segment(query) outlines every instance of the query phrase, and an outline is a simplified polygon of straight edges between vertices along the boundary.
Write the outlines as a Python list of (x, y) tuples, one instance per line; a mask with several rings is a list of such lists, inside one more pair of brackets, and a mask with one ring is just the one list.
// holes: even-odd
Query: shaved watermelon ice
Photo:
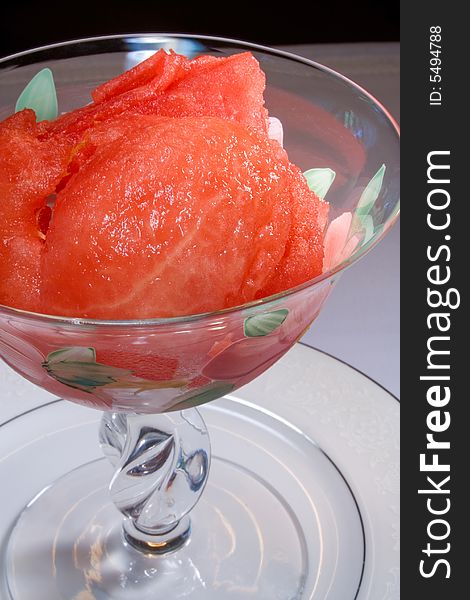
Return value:
[(328, 204), (310, 190), (302, 173), (290, 160), (282, 146), (282, 130), (264, 106), (265, 76), (253, 54), (246, 52), (226, 57), (200, 56), (191, 60), (177, 53), (160, 50), (141, 64), (94, 89), (91, 103), (51, 120), (37, 122), (34, 111), (26, 108), (0, 122), (0, 304), (43, 314), (102, 319), (138, 319), (189, 315), (233, 307), (292, 288), (322, 273)]

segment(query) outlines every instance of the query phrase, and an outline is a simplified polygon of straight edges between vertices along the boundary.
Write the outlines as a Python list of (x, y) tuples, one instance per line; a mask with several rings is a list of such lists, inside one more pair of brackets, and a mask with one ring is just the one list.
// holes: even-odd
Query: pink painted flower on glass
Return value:
[(349, 258), (357, 247), (361, 240), (360, 236), (356, 234), (351, 237), (349, 237), (353, 216), (351, 212), (345, 212), (330, 223), (326, 232), (324, 240), (324, 248), (323, 273), (333, 268)]

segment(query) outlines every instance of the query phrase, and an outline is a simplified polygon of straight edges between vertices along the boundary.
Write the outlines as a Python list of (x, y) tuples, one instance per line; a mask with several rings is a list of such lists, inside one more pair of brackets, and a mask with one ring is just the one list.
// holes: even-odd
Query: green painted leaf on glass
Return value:
[(131, 370), (121, 368), (96, 362), (96, 350), (91, 347), (66, 347), (50, 353), (42, 365), (49, 375), (64, 385), (87, 392), (92, 393), (98, 388), (105, 386), (110, 389), (126, 390), (135, 394), (150, 390), (181, 388), (188, 384), (187, 379), (161, 380), (152, 380), (135, 377)]
[(247, 337), (256, 337), (265, 336), (272, 332), (282, 325), (288, 314), (288, 309), (281, 309), (265, 313), (260, 313), (246, 318), (244, 322), (244, 335)]
[(95, 388), (107, 385), (118, 381), (127, 378), (132, 375), (131, 371), (107, 365), (101, 364), (96, 362), (96, 353), (94, 348), (86, 347), (67, 347), (53, 352), (48, 355), (46, 360), (43, 364), (43, 368), (47, 371), (49, 375), (61, 383), (73, 388), (88, 392), (93, 392)]
[(360, 216), (368, 214), (372, 208), (378, 197), (381, 189), (386, 168), (387, 167), (383, 164), (367, 185), (362, 193), (356, 208), (356, 214)]
[(373, 221), (372, 217), (370, 213), (380, 193), (382, 186), (386, 167), (383, 163), (382, 165), (366, 186), (361, 195), (354, 213), (350, 229), (350, 237), (355, 234), (365, 232), (365, 236), (362, 245), (368, 242), (375, 233)]
[(23, 90), (18, 99), (15, 108), (15, 113), (27, 108), (29, 108), (35, 111), (37, 121), (50, 120), (55, 119), (58, 114), (58, 104), (56, 90), (52, 71), (48, 68), (44, 68), (35, 75)]
[(371, 215), (365, 215), (362, 219), (363, 230), (364, 232), (364, 237), (362, 243), (363, 245), (367, 243), (374, 235), (375, 231), (374, 232), (374, 227), (373, 220)]
[(325, 197), (333, 182), (336, 176), (336, 172), (329, 168), (314, 168), (304, 172), (304, 177), (306, 178), (309, 189), (318, 195), (322, 199)]
[(50, 375), (60, 382), (73, 387), (87, 391), (93, 391), (94, 388), (117, 382), (120, 379), (129, 376), (130, 372), (125, 370), (98, 363), (91, 363), (68, 361), (58, 362), (49, 366), (47, 370)]
[(187, 393), (179, 397), (178, 403), (172, 406), (169, 410), (173, 411), (178, 410), (183, 410), (197, 406), (219, 398), (233, 391), (235, 385), (231, 383), (222, 381), (215, 381), (203, 387)]
[(377, 236), (381, 235), (381, 234), (384, 229), (384, 224), (380, 224), (382, 225), (377, 226), (374, 231), (374, 235)]
[(48, 354), (47, 361), (49, 365), (59, 362), (67, 361), (84, 362), (96, 362), (96, 352), (94, 348), (90, 347), (66, 347)]

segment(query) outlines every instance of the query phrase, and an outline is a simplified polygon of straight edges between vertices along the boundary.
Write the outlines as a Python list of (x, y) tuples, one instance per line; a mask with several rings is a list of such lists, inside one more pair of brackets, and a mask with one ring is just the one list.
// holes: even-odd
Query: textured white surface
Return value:
[[(399, 253), (400, 227), (398, 222), (381, 243), (364, 258), (343, 275), (314, 325), (302, 339), (306, 344), (323, 350), (357, 368), (382, 385), (397, 397), (399, 396), (399, 366), (400, 320)], [(285, 47), (289, 51), (327, 65), (356, 81), (382, 102), (395, 118), (399, 120), (399, 95), (400, 91), (399, 68), (399, 44), (395, 43), (302, 45)]]
[(315, 440), (333, 461), (346, 478), (357, 501), (362, 516), (366, 541), (366, 557), (363, 580), (357, 600), (399, 600), (399, 403), (373, 382), (349, 367), (325, 355), (298, 344), (270, 370), (234, 394), (268, 409), (285, 418)]
[[(366, 556), (362, 585), (357, 600), (399, 600), (399, 404), (384, 390), (355, 370), (328, 356), (298, 344), (267, 372), (233, 394), (234, 398), (255, 405), (284, 419), (317, 443), (335, 464), (346, 480), (357, 502), (364, 528)], [(11, 371), (4, 363), (0, 363), (0, 387), (3, 396), (0, 408), (0, 423), (13, 415), (55, 399)], [(88, 460), (89, 448), (66, 447), (64, 438), (64, 453), (53, 462), (54, 467), (70, 454), (76, 457), (77, 463)], [(43, 435), (44, 427), (38, 415), (34, 422), (34, 436), (29, 431), (24, 434), (28, 440)], [(18, 478), (19, 469), (13, 467), (6, 477)], [(0, 460), (8, 470), (8, 455), (3, 454)], [(67, 404), (61, 402), (59, 414), (67, 413)], [(216, 402), (203, 408), (203, 412), (219, 406)], [(16, 436), (19, 449), (24, 442), (17, 431)], [(96, 411), (82, 409), (94, 420)], [(74, 412), (79, 408), (70, 405), (72, 428)], [(0, 439), (1, 443), (6, 444), (8, 440), (6, 432)], [(0, 537), (5, 526), (0, 521)]]

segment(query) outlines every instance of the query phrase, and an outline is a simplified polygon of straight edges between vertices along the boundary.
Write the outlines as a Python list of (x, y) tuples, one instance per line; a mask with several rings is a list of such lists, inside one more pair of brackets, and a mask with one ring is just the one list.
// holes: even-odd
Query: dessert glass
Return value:
[[(247, 50), (253, 52), (267, 76), (266, 105), (271, 115), (281, 120), (289, 159), (303, 169), (313, 188), (325, 194), (330, 206), (327, 255), (323, 275), (287, 291), (245, 305), (206, 314), (161, 319), (110, 321), (40, 315), (0, 305), (0, 357), (26, 379), (60, 397), (104, 412), (98, 436), (105, 457), (84, 464), (40, 490), (17, 519), (6, 553), (6, 586), (12, 599), (47, 598), (101, 599), (110, 598), (293, 598), (314, 597), (306, 589), (308, 549), (302, 546), (301, 524), (294, 513), (287, 520), (272, 513), (267, 521), (259, 516), (271, 506), (264, 496), (273, 492), (283, 505), (283, 489), (271, 490), (270, 473), (244, 452), (243, 430), (211, 477), (211, 494), (204, 495), (211, 459), (210, 437), (197, 406), (230, 394), (268, 369), (296, 343), (317, 316), (342, 272), (378, 243), (397, 218), (399, 198), (399, 141), (397, 125), (382, 105), (362, 88), (326, 67), (281, 51), (227, 39), (164, 34), (115, 36), (72, 41), (17, 54), (0, 61), (1, 119), (9, 115), (26, 83), (45, 66), (53, 71), (61, 112), (88, 103), (91, 89), (139, 62), (162, 47), (193, 57), (203, 53), (224, 56)], [(235, 427), (229, 410), (224, 418), (227, 432)], [(189, 516), (203, 494), (203, 508)], [(271, 587), (281, 569), (283, 585)], [(101, 489), (109, 481), (109, 498)], [(67, 453), (67, 443), (56, 450)], [(255, 532), (256, 549), (250, 536)]]

